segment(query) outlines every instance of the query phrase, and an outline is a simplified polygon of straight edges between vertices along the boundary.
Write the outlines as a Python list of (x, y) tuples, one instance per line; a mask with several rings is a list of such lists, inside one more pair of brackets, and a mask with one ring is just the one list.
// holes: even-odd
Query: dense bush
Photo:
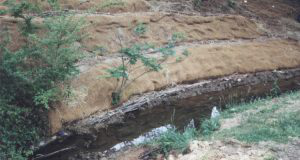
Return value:
[(20, 28), (24, 41), (21, 47), (16, 50), (10, 50), (7, 46), (10, 42), (10, 36), (3, 30), (0, 45), (0, 119), (1, 123), (0, 128), (0, 159), (24, 159), (31, 154), (33, 143), (37, 141), (39, 137), (45, 130), (46, 123), (45, 118), (47, 110), (51, 104), (56, 102), (59, 98), (63, 97), (68, 93), (66, 81), (72, 76), (78, 73), (75, 64), (81, 56), (80, 48), (76, 46), (76, 42), (81, 40), (84, 36), (80, 32), (83, 26), (83, 22), (70, 16), (58, 16), (46, 18), (39, 27), (35, 26), (32, 22), (33, 17), (23, 14), (34, 7), (26, 1), (22, 1), (19, 3), (14, 3), (8, 1), (10, 8), (10, 14), (23, 20), (20, 24)]
[(16, 106), (10, 105), (6, 102), (0, 96), (0, 114), (1, 120), (0, 131), (1, 135), (0, 142), (0, 159), (6, 159), (10, 158), (14, 160), (22, 159), (26, 159), (26, 157), (32, 154), (32, 146), (40, 137), (41, 133), (43, 133), (42, 129), (43, 127), (43, 121), (40, 121), (41, 117), (37, 116), (41, 113), (35, 114), (37, 111), (32, 108), (24, 108)]

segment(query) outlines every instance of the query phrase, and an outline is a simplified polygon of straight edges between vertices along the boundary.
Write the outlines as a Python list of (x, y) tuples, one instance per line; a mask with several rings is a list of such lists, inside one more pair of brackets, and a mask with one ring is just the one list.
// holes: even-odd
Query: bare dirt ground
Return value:
[[(206, 16), (215, 15), (221, 15), (228, 14), (241, 15), (258, 22), (258, 26), (262, 28), (267, 32), (268, 36), (277, 36), (283, 38), (288, 38), (296, 41), (300, 39), (300, 23), (296, 21), (297, 17), (300, 13), (300, 3), (295, 0), (288, 1), (278, 0), (261, 1), (257, 0), (245, 2), (244, 0), (240, 1), (235, 1), (236, 3), (234, 7), (228, 7), (228, 1), (222, 0), (203, 0), (201, 6), (197, 8), (192, 6), (192, 1), (181, 1), (177, 0), (163, 1), (158, 1), (150, 0), (148, 1), (152, 6), (152, 10), (160, 12), (169, 12), (187, 15), (202, 15)], [(172, 155), (167, 158), (171, 160), (175, 159), (190, 160), (190, 159), (217, 160), (221, 159), (228, 160), (238, 160), (242, 159), (247, 160), (260, 160), (271, 159), (275, 156), (280, 159), (287, 160), (298, 160), (300, 156), (300, 142), (298, 138), (286, 144), (280, 144), (269, 142), (262, 143), (254, 145), (249, 145), (233, 139), (225, 141), (193, 141), (190, 147), (190, 153), (185, 155)], [(124, 152), (118, 153), (107, 159), (119, 159), (123, 160), (136, 159), (142, 159), (141, 155), (145, 154), (148, 150), (143, 148), (133, 148)], [(242, 115), (236, 115), (236, 117), (223, 121), (221, 129), (238, 126), (242, 118)], [(163, 159), (165, 158), (157, 156), (157, 159)]]
[[(159, 90), (171, 84), (177, 84), (212, 77), (244, 72), (243, 68), (244, 64), (249, 64), (246, 68), (250, 72), (299, 66), (298, 62), (292, 63), (288, 60), (283, 61), (281, 56), (285, 55), (296, 61), (299, 51), (299, 23), (295, 21), (296, 13), (299, 9), (298, 2), (286, 2), (281, 1), (263, 2), (253, 1), (245, 3), (242, 1), (236, 1), (235, 7), (229, 7), (227, 1), (204, 1), (199, 9), (193, 6), (193, 1), (147, 1), (147, 5), (151, 6), (147, 12), (121, 13), (107, 15), (99, 14), (86, 16), (90, 25), (86, 30), (90, 35), (81, 45), (85, 46), (88, 53), (94, 53), (94, 48), (100, 47), (105, 47), (108, 52), (99, 54), (98, 56), (99, 60), (90, 60), (80, 64), (83, 74), (73, 81), (77, 96), (76, 102), (64, 102), (62, 106), (50, 113), (51, 125), (53, 133), (63, 126), (61, 122), (68, 122), (86, 117), (98, 111), (104, 111), (113, 107), (110, 105), (111, 99), (107, 94), (103, 95), (102, 93), (111, 93), (115, 85), (113, 80), (96, 79), (97, 75), (102, 75), (101, 68), (107, 68), (118, 63), (113, 57), (114, 55), (122, 45), (128, 45), (138, 42), (151, 42), (158, 45), (164, 44), (169, 40), (173, 33), (182, 32), (186, 34), (186, 39), (181, 43), (179, 43), (177, 47), (182, 49), (186, 48), (191, 51), (193, 55), (203, 57), (206, 53), (213, 59), (204, 61), (210, 64), (203, 63), (202, 58), (196, 58), (193, 56), (192, 61), (185, 61), (188, 65), (183, 67), (182, 63), (173, 66), (162, 74), (145, 76), (140, 79), (141, 85), (137, 82), (124, 93), (123, 100), (124, 102), (133, 95), (140, 94), (154, 90)], [(138, 38), (132, 31), (137, 24), (142, 23), (147, 24), (147, 32), (143, 36)], [(240, 60), (236, 59), (223, 66), (223, 60), (230, 59), (231, 53), (243, 54), (250, 53)], [(273, 53), (278, 52), (280, 61), (274, 61), (274, 56), (267, 58), (267, 52)], [(204, 75), (195, 71), (190, 70), (190, 68), (207, 68)], [(225, 54), (221, 61), (214, 59), (211, 53), (215, 49), (214, 55), (221, 55)], [(248, 43), (242, 40), (258, 40), (258, 43), (249, 44), (249, 48), (243, 45)], [(269, 46), (270, 40), (275, 37), (279, 41)], [(267, 7), (263, 10), (255, 10), (256, 6), (260, 8), (262, 3)], [(285, 43), (282, 43), (281, 39), (288, 40), (287, 46), (278, 47)], [(223, 46), (213, 43), (217, 41), (223, 41)], [(255, 67), (265, 63), (266, 67), (258, 68)], [(266, 41), (259, 41), (262, 37), (267, 37)], [(248, 60), (256, 57), (258, 59), (251, 62)], [(281, 9), (273, 9), (272, 4)], [(237, 44), (228, 43), (235, 40)], [(100, 60), (106, 59), (107, 64)], [(230, 65), (232, 64), (241, 64), (240, 66)], [(226, 72), (232, 67), (232, 72)], [(288, 54), (294, 53), (295, 57)], [(283, 25), (282, 18), (286, 22)], [(294, 51), (287, 51), (293, 48)], [(215, 63), (215, 67), (210, 66)], [(281, 48), (284, 50), (277, 50)], [(213, 47), (209, 49), (205, 48)]]

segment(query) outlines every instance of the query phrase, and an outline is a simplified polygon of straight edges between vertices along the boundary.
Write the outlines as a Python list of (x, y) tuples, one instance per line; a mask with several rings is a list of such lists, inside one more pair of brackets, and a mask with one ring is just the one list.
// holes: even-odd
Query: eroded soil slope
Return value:
[[(191, 83), (197, 80), (223, 76), (238, 73), (242, 73), (300, 67), (300, 46), (298, 41), (299, 25), (295, 20), (299, 10), (299, 3), (292, 1), (273, 0), (267, 1), (252, 1), (247, 3), (237, 0), (234, 7), (229, 7), (227, 1), (204, 1), (200, 7), (195, 7), (192, 1), (184, 1), (173, 0), (169, 1), (141, 0), (127, 0), (113, 1), (97, 0), (81, 1), (61, 0), (62, 7), (68, 10), (74, 10), (75, 18), (84, 18), (88, 25), (84, 31), (89, 36), (83, 41), (78, 43), (89, 56), (78, 64), (81, 73), (71, 81), (74, 96), (58, 104), (55, 109), (50, 111), (49, 117), (51, 130), (53, 133), (61, 129), (64, 123), (85, 118), (96, 112), (104, 112), (112, 108), (111, 101), (111, 95), (117, 85), (117, 81), (113, 79), (99, 78), (105, 74), (105, 70), (120, 63), (118, 52), (120, 48), (130, 46), (138, 42), (146, 42), (161, 46), (167, 43), (174, 33), (183, 33), (185, 39), (176, 44), (175, 50), (179, 53), (186, 49), (192, 54), (182, 61), (176, 63), (176, 58), (170, 59), (167, 66), (160, 72), (153, 72), (145, 75), (131, 84), (123, 94), (123, 102), (136, 95), (155, 90), (160, 90), (170, 86), (182, 83)], [(21, 42), (20, 34), (16, 32), (18, 20), (12, 18), (8, 15), (2, 15), (0, 19), (0, 30), (8, 28), (13, 40), (11, 47), (17, 49)], [(140, 24), (146, 25), (145, 34), (137, 36), (134, 30)], [(44, 11), (49, 15), (54, 13), (48, 12), (48, 6), (43, 5)], [(145, 69), (141, 67), (135, 74), (142, 73)], [(44, 18), (38, 18), (33, 22), (37, 24)], [(159, 53), (148, 52), (154, 55), (159, 57)], [(6, 8), (0, 5), (0, 10)], [(43, 3), (41, 0), (36, 2)]]
[[(100, 12), (108, 13), (129, 12), (133, 12), (146, 11), (150, 9), (150, 5), (145, 1), (141, 0), (58, 0), (59, 3), (61, 8), (65, 10), (72, 10)], [(28, 0), (32, 3), (38, 4), (43, 11), (51, 11), (51, 8), (47, 2), (43, 0)], [(0, 0), (0, 11), (2, 9), (8, 8), (3, 4), (1, 6), (1, 3), (3, 3), (7, 0)], [(16, 2), (20, 2), (20, 0), (16, 0)]]
[[(298, 67), (300, 64), (299, 52), (300, 54), (300, 47), (297, 42), (282, 40), (268, 40), (267, 42), (263, 41), (259, 42), (238, 42), (229, 44), (199, 45), (187, 47), (192, 54), (180, 63), (174, 63), (176, 59), (170, 59), (170, 63), (162, 72), (153, 72), (145, 75), (132, 83), (124, 93), (122, 101), (126, 101), (130, 96), (154, 90), (158, 90), (171, 85), (195, 81), (201, 79), (205, 79), (238, 73), (256, 72), (259, 71)], [(72, 82), (74, 89), (75, 99), (67, 101), (60, 107), (50, 113), (53, 124), (53, 128), (58, 128), (59, 120), (65, 122), (69, 122), (86, 116), (97, 111), (104, 111), (111, 108), (111, 94), (117, 84), (117, 80), (111, 79), (99, 78), (100, 75), (105, 75), (105, 69), (112, 65), (112, 58), (99, 64), (94, 65), (85, 70), (81, 75)], [(143, 72), (143, 67), (134, 74), (139, 74)], [(115, 60), (116, 65), (119, 60)]]

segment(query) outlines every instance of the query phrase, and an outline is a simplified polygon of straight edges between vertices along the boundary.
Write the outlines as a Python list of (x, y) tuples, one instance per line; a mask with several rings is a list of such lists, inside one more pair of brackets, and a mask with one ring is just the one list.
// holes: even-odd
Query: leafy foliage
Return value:
[(33, 33), (35, 28), (35, 27), (32, 23), (32, 19), (35, 17), (29, 14), (23, 14), (28, 12), (33, 13), (38, 13), (41, 11), (38, 5), (39, 4), (29, 2), (26, 0), (22, 0), (17, 2), (16, 0), (6, 0), (4, 4), (8, 6), (9, 7), (9, 11), (8, 12), (13, 16), (17, 18), (20, 18), (24, 20), (24, 24), (22, 26), (21, 24), (22, 33), (25, 34)]
[(75, 64), (82, 56), (80, 49), (75, 43), (84, 37), (80, 32), (83, 26), (83, 21), (74, 18), (70, 16), (58, 16), (47, 18), (44, 20), (42, 25), (38, 28), (32, 23), (32, 19), (36, 17), (24, 13), (34, 11), (38, 11), (38, 6), (27, 1), (16, 2), (12, 0), (9, 0), (5, 3), (10, 7), (9, 11), (14, 17), (23, 19), (20, 30), (23, 34), (24, 43), (16, 50), (10, 50), (7, 46), (10, 42), (9, 34), (4, 33), (0, 43), (0, 114), (0, 119), (1, 123), (0, 130), (0, 159), (25, 159), (32, 154), (32, 146), (46, 130), (46, 122), (45, 117), (47, 110), (51, 104), (56, 102), (60, 98), (69, 94), (67, 83), (65, 83), (70, 77), (78, 73)]
[(1, 136), (0, 141), (0, 159), (6, 159), (10, 158), (16, 160), (26, 159), (26, 157), (32, 154), (31, 146), (38, 140), (41, 134), (43, 127), (44, 129), (42, 122), (41, 117), (38, 116), (39, 112), (32, 108), (22, 108), (15, 106), (10, 105), (5, 102), (0, 96), (0, 115), (1, 119), (0, 132)]
[(7, 14), (7, 10), (0, 10), (0, 15), (3, 15)]
[[(130, 47), (126, 48), (122, 48), (120, 51), (121, 55), (121, 65), (107, 69), (108, 74), (105, 78), (114, 78), (122, 82), (115, 88), (117, 88), (112, 94), (112, 105), (118, 105), (120, 101), (122, 93), (129, 85), (137, 79), (146, 74), (150, 72), (156, 72), (160, 71), (163, 67), (162, 66), (170, 56), (174, 56), (176, 52), (173, 49), (176, 43), (184, 38), (184, 34), (180, 33), (176, 33), (172, 35), (171, 39), (168, 44), (162, 47), (158, 47), (158, 48), (153, 45), (147, 43), (141, 44), (134, 44)], [(140, 61), (145, 69), (143, 73), (134, 77), (131, 77), (132, 73), (137, 71), (135, 69), (140, 67), (132, 67)], [(163, 55), (160, 57), (155, 57), (148, 54), (147, 53), (150, 49), (154, 52), (158, 52)], [(182, 54), (185, 56), (189, 56), (189, 53), (186, 49)]]
[[(45, 35), (41, 36), (37, 34), (29, 34), (26, 37), (26, 44), (18, 50), (13, 52), (7, 49), (4, 49), (3, 55), (0, 60), (0, 66), (1, 76), (0, 84), (6, 84), (1, 86), (0, 93), (12, 101), (28, 106), (42, 104), (47, 107), (50, 101), (55, 101), (58, 93), (57, 84), (66, 80), (71, 76), (77, 73), (77, 70), (74, 64), (80, 57), (80, 53), (78, 49), (74, 44), (77, 41), (81, 39), (79, 32), (82, 26), (80, 23), (76, 22), (70, 17), (56, 17), (45, 20)], [(44, 99), (39, 102), (38, 99)]]

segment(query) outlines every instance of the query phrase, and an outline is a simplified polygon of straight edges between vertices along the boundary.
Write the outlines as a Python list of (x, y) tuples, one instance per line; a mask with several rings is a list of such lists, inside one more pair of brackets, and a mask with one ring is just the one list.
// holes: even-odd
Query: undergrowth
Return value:
[(182, 152), (187, 149), (191, 140), (195, 139), (198, 135), (198, 133), (196, 129), (194, 128), (186, 128), (182, 133), (174, 128), (172, 128), (167, 131), (163, 133), (157, 138), (154, 139), (147, 143), (146, 144), (146, 145), (150, 145), (152, 147), (160, 149), (157, 151), (167, 156), (170, 151), (175, 150), (181, 152)]
[[(235, 114), (239, 113), (243, 115), (243, 120), (239, 126), (233, 128), (227, 129), (217, 132), (213, 134), (214, 137), (220, 139), (225, 139), (231, 137), (236, 139), (242, 141), (249, 143), (254, 143), (262, 141), (273, 141), (281, 143), (288, 142), (290, 137), (300, 137), (300, 110), (294, 109), (288, 109), (288, 107), (293, 105), (297, 106), (299, 102), (297, 101), (300, 97), (300, 92), (292, 92), (279, 97), (257, 100), (251, 103), (240, 105), (242, 106), (233, 107), (222, 113), (222, 118), (232, 118)], [(245, 112), (249, 110), (252, 112)]]
[(38, 12), (38, 7), (34, 4), (27, 1), (19, 1), (9, 0), (4, 3), (9, 6), (9, 13), (13, 16), (22, 20), (18, 22), (21, 35), (20, 47), (12, 49), (9, 45), (11, 42), (9, 31), (5, 30), (1, 30), (0, 51), (0, 119), (1, 123), (0, 128), (0, 159), (26, 159), (32, 154), (34, 144), (43, 136), (47, 133), (47, 112), (50, 106), (65, 97), (69, 95), (70, 91), (68, 88), (67, 80), (71, 77), (78, 73), (75, 64), (82, 56), (80, 48), (76, 47), (75, 43), (83, 38), (81, 31), (84, 22), (69, 16), (58, 16), (45, 18), (43, 22), (37, 26), (36, 24), (32, 22), (35, 17), (28, 13), (33, 13)]
[(200, 128), (201, 133), (203, 136), (207, 136), (211, 135), (214, 131), (217, 131), (220, 127), (220, 122), (219, 118), (213, 118), (211, 119), (207, 119), (202, 122)]
[[(164, 133), (150, 142), (147, 143), (154, 148), (158, 148), (159, 153), (162, 153), (167, 156), (169, 152), (174, 150), (182, 153), (188, 146), (191, 141), (196, 139), (205, 140), (225, 140), (229, 138), (233, 138), (248, 143), (255, 143), (263, 141), (270, 141), (282, 143), (288, 142), (292, 137), (296, 137), (300, 138), (300, 111), (296, 106), (300, 104), (300, 91), (296, 92), (292, 92), (278, 96), (270, 96), (262, 99), (258, 99), (238, 104), (232, 104), (228, 105), (218, 118), (207, 119), (202, 122), (199, 129), (191, 128), (181, 132), (173, 128)], [(225, 119), (233, 118), (239, 114), (242, 114), (243, 120), (238, 126), (232, 128), (220, 130), (221, 122)]]

